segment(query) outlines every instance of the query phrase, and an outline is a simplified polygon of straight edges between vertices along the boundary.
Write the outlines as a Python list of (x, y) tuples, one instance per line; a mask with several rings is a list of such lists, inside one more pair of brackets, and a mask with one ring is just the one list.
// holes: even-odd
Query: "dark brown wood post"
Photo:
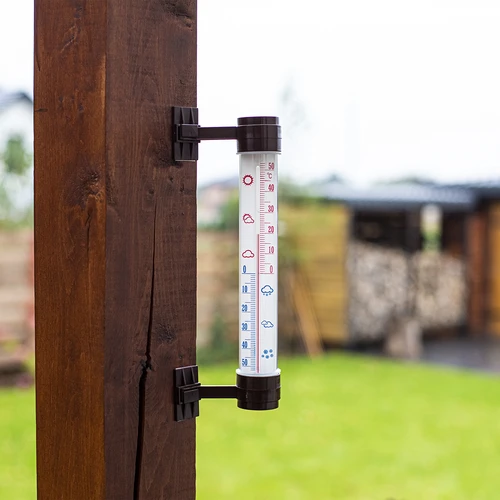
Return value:
[(187, 499), (195, 498), (195, 421), (173, 422), (173, 368), (195, 363), (196, 255), (196, 164), (173, 164), (171, 150), (171, 105), (196, 106), (196, 0), (35, 0), (35, 264), (38, 500)]
[(488, 250), (487, 237), (487, 214), (483, 207), (469, 215), (467, 229), (468, 265), (468, 278), (469, 292), (468, 315), (468, 327), (472, 334), (477, 335), (481, 335), (485, 333), (486, 329), (486, 306), (487, 302), (486, 297), (487, 289), (486, 285), (487, 275), (487, 254)]

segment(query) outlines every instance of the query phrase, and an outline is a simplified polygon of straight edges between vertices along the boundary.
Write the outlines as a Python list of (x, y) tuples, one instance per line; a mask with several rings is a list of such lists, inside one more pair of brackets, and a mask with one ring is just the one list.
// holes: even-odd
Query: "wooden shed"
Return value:
[[(287, 244), (291, 245), (296, 263), (293, 281), (284, 284), (283, 291), (293, 295), (292, 300), (297, 310), (299, 326), (307, 348), (307, 342), (313, 345), (318, 335), (324, 343), (342, 343), (348, 336), (348, 319), (347, 315), (348, 293), (346, 264), (347, 247), (349, 227), (349, 210), (343, 204), (321, 203), (288, 205), (280, 209), (283, 231)], [(280, 322), (285, 330), (291, 331), (295, 328), (284, 314)]]
[[(377, 327), (368, 322), (363, 335), (356, 331), (358, 311), (376, 306), (355, 296), (360, 281), (369, 281), (355, 265), (356, 258), (363, 260), (367, 247), (374, 249), (377, 280), (372, 289), (380, 289), (379, 296), (389, 291), (397, 301), (407, 294), (416, 279), (430, 290), (424, 298), (434, 311), (421, 320), (426, 333), (464, 334), (490, 332), (500, 336), (500, 188), (483, 188), (431, 185), (392, 185), (360, 189), (336, 183), (322, 185), (316, 200), (310, 202), (303, 200), (297, 203), (282, 203), (280, 209), (280, 258), (293, 257), (293, 273), (286, 273), (290, 266), (280, 264), (280, 334), (283, 347), (294, 338), (301, 337), (307, 351), (312, 353), (322, 345), (348, 345), (369, 339), (380, 341), (386, 330), (381, 318)], [(209, 234), (206, 240), (200, 234), (199, 245), (200, 298), (199, 309), (199, 329), (208, 331), (213, 320), (215, 303), (233, 337), (237, 329), (236, 307), (229, 298), (237, 287), (237, 277), (230, 272), (236, 265), (229, 266), (227, 272), (215, 279), (213, 262), (222, 261)], [(433, 253), (440, 256), (429, 260), (428, 253), (423, 252), (427, 240), (422, 235), (421, 212), (427, 206), (438, 207), (440, 212), (439, 251)], [(427, 275), (409, 276), (399, 281), (399, 292), (390, 289), (392, 284), (385, 278), (396, 270), (386, 259), (394, 254), (402, 267), (410, 268), (411, 259), (423, 259)], [(443, 301), (449, 294), (458, 297), (454, 306), (455, 313), (450, 312)], [(455, 277), (451, 285), (444, 284), (439, 275), (445, 275), (443, 264)], [(238, 242), (235, 234), (227, 234), (227, 242), (234, 247)], [(402, 301), (388, 314), (406, 312)], [(214, 293), (214, 280), (223, 288)], [(210, 270), (211, 275), (204, 279), (204, 270)], [(436, 276), (436, 280), (429, 279), (429, 273)], [(210, 308), (200, 307), (210, 301)], [(433, 266), (439, 258), (442, 265)], [(231, 256), (235, 250), (227, 250)]]
[[(424, 206), (437, 205), (442, 213), (441, 226), (441, 253), (454, 257), (466, 265), (469, 253), (467, 232), (470, 216), (475, 206), (475, 195), (468, 190), (447, 188), (434, 185), (395, 185), (359, 189), (337, 183), (323, 185), (320, 191), (322, 202), (309, 205), (304, 204), (281, 211), (286, 222), (287, 234), (292, 240), (299, 254), (298, 265), (305, 282), (321, 339), (326, 344), (348, 344), (356, 341), (354, 316), (363, 304), (350, 304), (354, 299), (352, 281), (357, 279), (350, 258), (354, 251), (353, 242), (363, 242), (377, 248), (393, 249), (403, 255), (410, 255), (421, 250), (424, 243), (421, 232), (421, 212)], [(464, 304), (462, 317), (456, 327), (466, 327), (467, 316)], [(381, 269), (378, 275), (388, 272)], [(464, 290), (469, 285), (463, 283)]]
[(468, 312), (470, 333), (477, 335), (490, 335), (500, 336), (500, 181), (470, 183), (452, 186), (474, 194), (476, 201), (474, 210), (469, 214), (467, 222), (466, 245), (468, 252), (470, 291), (470, 296)]

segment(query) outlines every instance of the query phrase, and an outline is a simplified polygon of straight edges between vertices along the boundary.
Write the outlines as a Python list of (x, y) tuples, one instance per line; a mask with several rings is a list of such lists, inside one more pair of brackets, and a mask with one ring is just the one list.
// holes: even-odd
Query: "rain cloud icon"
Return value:
[(261, 323), (261, 325), (265, 328), (270, 328), (274, 327), (274, 325), (271, 321), (265, 320), (264, 319)]
[(251, 258), (255, 257), (254, 253), (250, 250), (247, 250), (243, 252), (242, 255), (243, 258)]
[(245, 224), (251, 224), (255, 222), (251, 215), (249, 214), (244, 214), (242, 218)]
[(266, 296), (267, 296), (271, 295), (274, 291), (274, 290), (271, 286), (267, 285), (265, 285), (262, 289), (261, 287), (261, 292)]

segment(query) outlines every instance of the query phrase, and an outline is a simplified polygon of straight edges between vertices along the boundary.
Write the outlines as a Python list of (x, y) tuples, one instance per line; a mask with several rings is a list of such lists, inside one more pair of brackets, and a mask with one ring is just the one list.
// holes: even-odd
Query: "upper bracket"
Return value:
[(184, 107), (173, 107), (173, 153), (174, 161), (198, 161), (198, 143), (202, 140), (237, 140), (237, 149), (239, 153), (248, 152), (261, 152), (266, 151), (281, 152), (281, 128), (277, 117), (250, 117), (238, 119), (238, 126), (226, 127), (199, 127), (198, 108)]
[(196, 161), (198, 158), (198, 145), (199, 141), (198, 136), (198, 108), (180, 107), (173, 107), (173, 155), (175, 161)]
[(173, 107), (173, 125), (174, 161), (194, 161), (198, 160), (198, 143), (202, 140), (237, 140), (237, 127), (200, 127), (198, 123), (198, 108)]

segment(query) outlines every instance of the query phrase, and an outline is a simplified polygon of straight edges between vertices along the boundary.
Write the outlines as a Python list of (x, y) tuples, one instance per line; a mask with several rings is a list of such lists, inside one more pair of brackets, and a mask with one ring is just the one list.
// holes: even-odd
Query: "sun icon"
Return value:
[(242, 181), (244, 185), (248, 186), (252, 185), (254, 180), (252, 176), (250, 175), (245, 175), (242, 180)]

